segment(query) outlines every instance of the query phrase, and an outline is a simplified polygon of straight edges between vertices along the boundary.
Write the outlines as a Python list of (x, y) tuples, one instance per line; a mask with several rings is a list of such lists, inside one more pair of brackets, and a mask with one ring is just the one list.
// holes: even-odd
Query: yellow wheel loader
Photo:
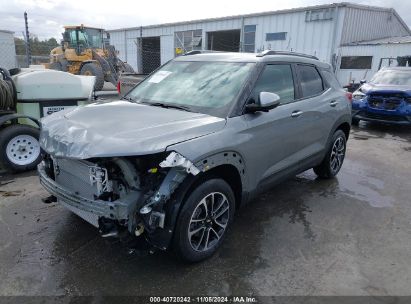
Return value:
[(50, 54), (50, 62), (46, 67), (56, 70), (68, 72), (79, 75), (92, 75), (96, 77), (95, 90), (98, 91), (102, 89), (105, 81), (110, 82), (115, 86), (117, 85), (118, 77), (120, 73), (124, 72), (133, 73), (134, 71), (132, 67), (118, 58), (114, 47), (108, 44), (109, 34), (102, 29), (82, 26), (65, 26), (61, 46), (54, 48)]

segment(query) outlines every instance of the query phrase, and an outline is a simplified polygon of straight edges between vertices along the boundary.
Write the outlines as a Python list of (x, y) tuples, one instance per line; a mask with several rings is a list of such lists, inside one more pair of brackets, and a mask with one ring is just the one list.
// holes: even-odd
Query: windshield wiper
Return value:
[(135, 102), (136, 101), (132, 98), (128, 96), (124, 96), (120, 98), (123, 100), (126, 100), (131, 102)]
[(166, 108), (170, 108), (182, 110), (190, 112), (194, 112), (190, 107), (182, 105), (169, 104), (157, 102), (152, 103), (150, 102), (142, 102), (145, 104), (152, 106), (154, 106)]

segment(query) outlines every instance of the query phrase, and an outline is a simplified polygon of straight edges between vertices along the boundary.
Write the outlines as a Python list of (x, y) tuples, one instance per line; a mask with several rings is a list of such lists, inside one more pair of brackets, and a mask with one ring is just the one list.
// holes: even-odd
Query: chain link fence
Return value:
[(58, 45), (55, 43), (49, 43), (46, 41), (39, 41), (36, 39), (32, 39), (30, 46), (30, 51), (31, 55), (30, 57), (29, 64), (28, 63), (26, 52), (27, 50), (27, 45), (25, 41), (18, 38), (13, 39), (0, 39), (0, 66), (7, 69), (18, 68), (26, 68), (30, 64), (33, 65), (39, 65), (44, 64), (49, 62), (50, 55), (50, 51)]
[(3, 40), (0, 40), (0, 67), (7, 69), (9, 69), (17, 67), (16, 55), (15, 46), (13, 42)]
[[(165, 37), (156, 36), (152, 37), (139, 37), (133, 39), (133, 45), (127, 44), (125, 51), (124, 44), (118, 43), (121, 50), (123, 57), (129, 59), (134, 68), (137, 67), (138, 73), (149, 74), (159, 67), (163, 63), (171, 59), (189, 52), (199, 50), (207, 50), (233, 52), (240, 52), (240, 30), (219, 31), (215, 32), (207, 32), (204, 36), (202, 30), (190, 30), (177, 32), (172, 35)], [(124, 52), (127, 52), (127, 56), (124, 56)]]
[[(58, 46), (57, 42), (54, 40), (50, 40), (40, 41), (35, 38), (30, 40), (30, 46), (29, 50), (30, 56), (29, 64), (36, 65), (44, 64), (49, 62), (50, 54), (51, 50)], [(28, 67), (28, 62), (26, 54), (27, 50), (27, 44), (23, 39), (15, 39), (16, 57), (17, 67)]]

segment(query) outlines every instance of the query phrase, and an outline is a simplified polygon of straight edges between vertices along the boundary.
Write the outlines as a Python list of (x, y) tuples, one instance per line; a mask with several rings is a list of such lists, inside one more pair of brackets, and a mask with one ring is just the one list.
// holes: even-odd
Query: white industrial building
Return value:
[(14, 37), (14, 32), (0, 29), (0, 67), (2, 67), (8, 69), (15, 68), (16, 66), (16, 55)]
[[(299, 52), (314, 55), (321, 60), (332, 64), (336, 74), (342, 84), (347, 84), (349, 80), (369, 77), (375, 72), (382, 57), (394, 57), (401, 55), (411, 55), (410, 29), (394, 9), (360, 5), (349, 3), (335, 3), (333, 4), (234, 16), (147, 26), (110, 30), (110, 41), (119, 52), (120, 58), (133, 66), (139, 72), (148, 73), (176, 56), (192, 50), (205, 50), (259, 52), (267, 49)], [(393, 49), (389, 52), (385, 50), (387, 46)], [(402, 41), (393, 45), (391, 41)]]

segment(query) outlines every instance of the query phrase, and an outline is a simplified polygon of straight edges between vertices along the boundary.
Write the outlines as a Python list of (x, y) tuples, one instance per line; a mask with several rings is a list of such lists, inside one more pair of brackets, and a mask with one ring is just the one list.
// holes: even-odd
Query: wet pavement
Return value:
[(317, 180), (312, 169), (274, 188), (238, 212), (234, 224), (221, 249), (210, 259), (202, 263), (191, 265), (181, 264), (170, 253), (158, 252), (153, 254), (131, 250), (127, 244), (101, 238), (96, 229), (57, 204), (45, 205), (40, 200), (47, 195), (39, 184), (35, 172), (0, 177), (0, 295), (231, 295), (411, 295), (411, 128), (395, 127), (362, 124), (351, 132), (345, 163), (338, 177), (332, 180)]

